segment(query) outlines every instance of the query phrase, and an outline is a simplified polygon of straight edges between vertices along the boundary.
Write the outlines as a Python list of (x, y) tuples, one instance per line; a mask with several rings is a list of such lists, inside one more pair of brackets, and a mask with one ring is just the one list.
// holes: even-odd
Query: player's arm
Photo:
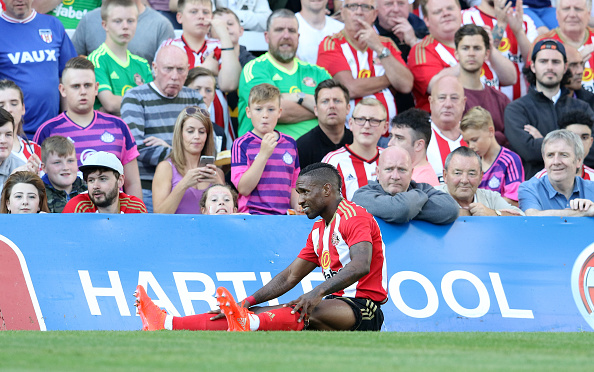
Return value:
[(346, 70), (335, 73), (334, 78), (343, 84), (348, 90), (351, 98), (360, 98), (377, 93), (391, 85), (386, 75), (381, 76), (357, 79), (353, 79), (351, 71)]
[(311, 314), (316, 306), (320, 303), (324, 296), (331, 294), (348, 287), (370, 272), (372, 253), (372, 243), (363, 241), (355, 244), (350, 247), (350, 257), (351, 261), (346, 265), (335, 275), (314, 288), (309, 292), (290, 302), (284, 306), (294, 306), (293, 313), (301, 310), (301, 315), (298, 321)]
[(140, 181), (138, 164), (136, 158), (127, 163), (123, 165), (124, 173), (124, 189), (127, 194), (135, 196), (141, 200), (143, 200), (142, 193), (141, 181)]
[(255, 304), (249, 304), (249, 306), (262, 303), (276, 298), (286, 293), (298, 284), (303, 278), (314, 270), (317, 266), (316, 264), (298, 257), (284, 270), (278, 274), (269, 282), (263, 287), (254, 293), (252, 296), (255, 300)]
[(300, 98), (298, 93), (281, 93), (281, 106), (282, 112), (278, 122), (285, 123), (299, 123), (303, 121), (313, 119), (315, 118), (314, 109), (315, 102), (314, 101), (314, 96), (306, 93), (301, 104), (298, 103)]
[(122, 97), (114, 95), (111, 91), (107, 90), (103, 90), (98, 93), (98, 98), (102, 106), (106, 112), (113, 115), (120, 116), (120, 109), (122, 101)]

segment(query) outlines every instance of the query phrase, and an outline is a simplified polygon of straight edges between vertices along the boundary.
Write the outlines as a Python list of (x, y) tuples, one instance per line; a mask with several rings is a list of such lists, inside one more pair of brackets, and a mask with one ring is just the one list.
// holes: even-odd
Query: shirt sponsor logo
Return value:
[(18, 64), (27, 63), (31, 63), (49, 61), (57, 61), (55, 53), (55, 50), (51, 50), (45, 49), (46, 50), (41, 50), (29, 52), (8, 53), (8, 56), (10, 60), (14, 65)]
[(358, 78), (367, 78), (371, 77), (371, 74), (370, 70), (365, 69), (361, 69), (363, 70), (359, 71)]

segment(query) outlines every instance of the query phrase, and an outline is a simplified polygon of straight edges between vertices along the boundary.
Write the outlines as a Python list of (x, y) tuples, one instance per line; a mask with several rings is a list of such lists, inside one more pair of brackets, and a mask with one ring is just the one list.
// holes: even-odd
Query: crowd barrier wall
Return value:
[[(139, 330), (142, 322), (135, 312), (133, 293), (137, 284), (144, 284), (157, 304), (173, 315), (186, 315), (204, 312), (216, 306), (214, 295), (216, 286), (225, 286), (240, 299), (254, 292), (292, 262), (304, 245), (313, 222), (302, 216), (278, 216), (86, 215), (46, 215), (0, 215), (0, 329), (83, 330)], [(379, 221), (386, 247), (389, 299), (382, 307), (385, 316), (384, 331), (591, 331), (594, 324), (592, 313), (594, 292), (594, 248), (590, 234), (594, 229), (594, 218), (461, 217), (453, 225), (437, 226), (422, 222), (394, 225)], [(270, 304), (287, 302), (308, 291), (323, 278), (318, 268), (291, 291)]]

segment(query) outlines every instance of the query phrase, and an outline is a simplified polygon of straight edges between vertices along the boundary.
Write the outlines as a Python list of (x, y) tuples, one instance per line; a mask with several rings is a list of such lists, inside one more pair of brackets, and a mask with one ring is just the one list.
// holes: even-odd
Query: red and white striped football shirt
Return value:
[(467, 143), (462, 138), (461, 134), (456, 140), (452, 140), (443, 135), (439, 128), (432, 122), (431, 124), (432, 128), (432, 136), (427, 149), (427, 158), (434, 170), (440, 183), (443, 184), (443, 171), (446, 159), (450, 152), (461, 146), (467, 146)]
[(385, 254), (385, 248), (379, 227), (374, 217), (363, 208), (353, 203), (343, 199), (339, 205), (330, 225), (326, 226), (325, 219), (320, 219), (315, 222), (311, 232), (308, 237), (306, 245), (300, 253), (298, 257), (321, 266), (325, 279), (329, 279), (350, 263), (350, 247), (361, 242), (370, 242), (372, 246), (372, 255), (369, 273), (345, 289), (334, 293), (335, 296), (370, 299), (379, 303), (385, 303), (387, 299), (387, 274)]
[(339, 149), (329, 153), (322, 159), (322, 162), (330, 164), (336, 167), (342, 178), (342, 196), (350, 201), (356, 190), (368, 184), (369, 180), (375, 181), (377, 177), (376, 167), (379, 156), (383, 148), (377, 147), (376, 155), (371, 160), (364, 159), (353, 152), (348, 144)]

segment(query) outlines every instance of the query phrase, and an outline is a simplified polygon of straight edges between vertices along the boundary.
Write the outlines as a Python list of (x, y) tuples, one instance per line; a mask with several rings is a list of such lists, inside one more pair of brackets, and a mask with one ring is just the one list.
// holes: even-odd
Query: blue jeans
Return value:
[(142, 189), (143, 199), (143, 201), (147, 209), (148, 214), (149, 213), (153, 213), (153, 209), (152, 192), (151, 190)]

